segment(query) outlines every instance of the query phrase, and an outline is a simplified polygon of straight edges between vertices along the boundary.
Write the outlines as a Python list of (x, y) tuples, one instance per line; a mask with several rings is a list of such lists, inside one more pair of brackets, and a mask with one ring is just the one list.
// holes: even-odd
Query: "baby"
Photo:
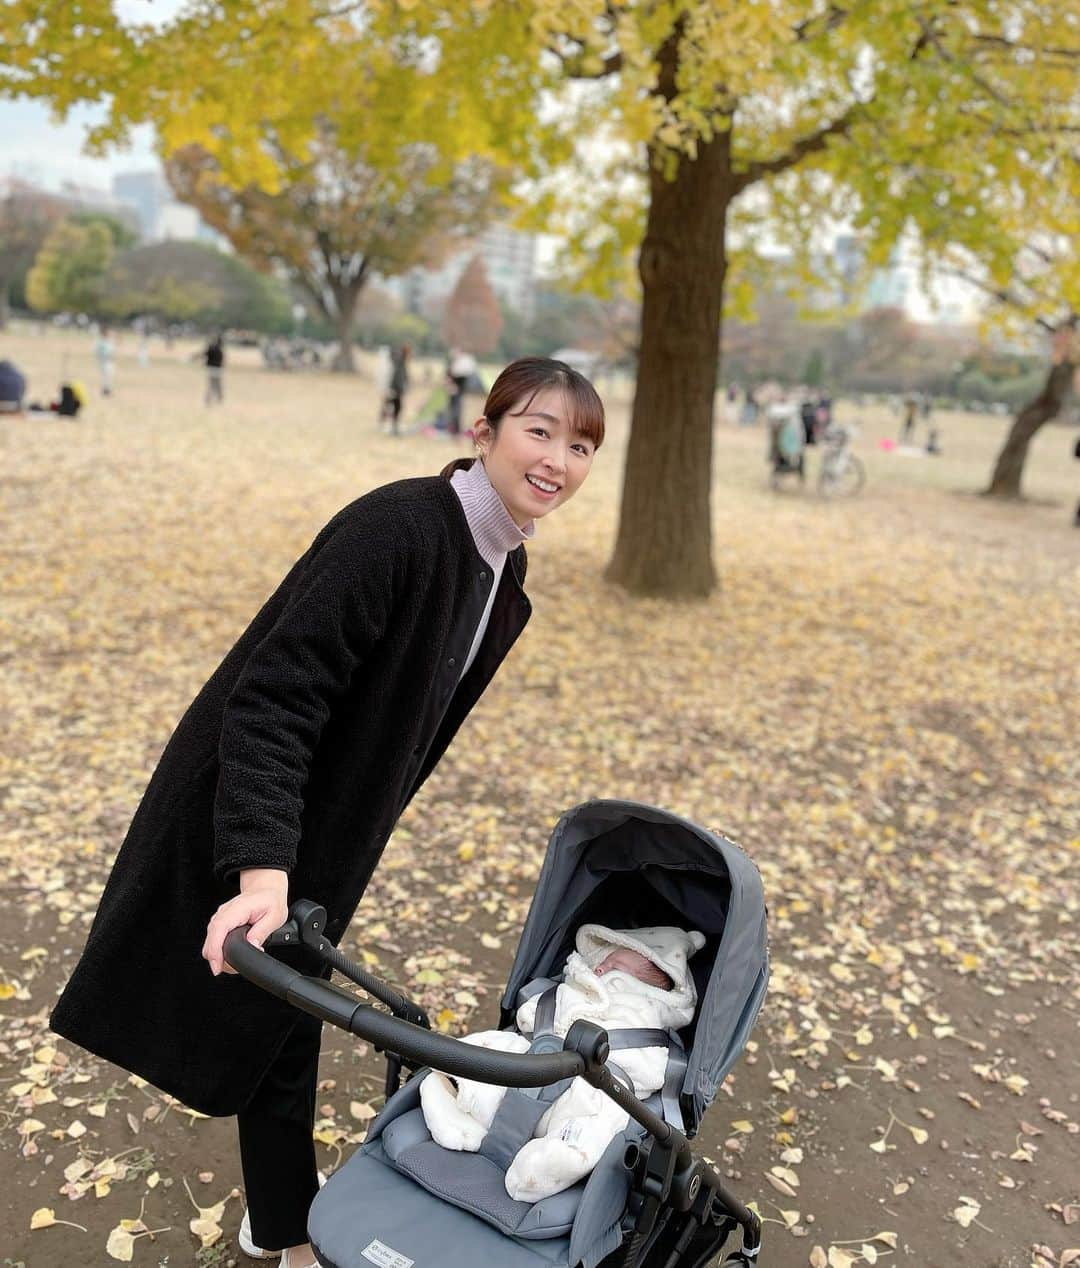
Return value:
[[(580, 928), (555, 997), (554, 1032), (563, 1037), (577, 1019), (588, 1020), (610, 1031), (628, 1028), (681, 1029), (693, 1019), (697, 993), (686, 961), (704, 944), (703, 934), (666, 926), (617, 931), (589, 923)], [(506, 1190), (513, 1199), (533, 1203), (569, 1187), (593, 1170), (610, 1141), (627, 1126), (628, 1116), (616, 1103), (579, 1077), (544, 1112), (532, 1137), (515, 1154), (506, 1173)], [(507, 1089), (432, 1071), (420, 1084), (420, 1098), (427, 1126), (436, 1142), (448, 1150), (479, 1151)], [(643, 1099), (663, 1086), (669, 1053), (667, 1046), (617, 1049), (610, 1059), (633, 1083), (635, 1096)], [(517, 1010), (517, 1032), (488, 1031), (464, 1037), (464, 1042), (507, 1052), (528, 1052), (540, 994), (529, 999)]]

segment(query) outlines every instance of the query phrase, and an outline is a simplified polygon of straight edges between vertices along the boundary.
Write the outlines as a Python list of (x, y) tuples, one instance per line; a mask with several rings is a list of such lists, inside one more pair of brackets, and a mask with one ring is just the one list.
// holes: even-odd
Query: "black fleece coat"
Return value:
[(246, 1103), (298, 1016), (295, 1010), (235, 975), (212, 976), (200, 953), (208, 921), (218, 905), (238, 892), (237, 872), (246, 867), (280, 867), (290, 872), (290, 898), (311, 898), (328, 909), (327, 936), (336, 943), (347, 926), (397, 819), (436, 763), (529, 618), (530, 605), (522, 589), (526, 560), (522, 546), (509, 554), (480, 650), (464, 678), (458, 681), (492, 585), (491, 567), (478, 555), (460, 501), (446, 478), (404, 480), (373, 491), (342, 510), (317, 536), (194, 700), (165, 749), (115, 861), (82, 956), (51, 1017), (53, 1030), (211, 1115), (233, 1114)]

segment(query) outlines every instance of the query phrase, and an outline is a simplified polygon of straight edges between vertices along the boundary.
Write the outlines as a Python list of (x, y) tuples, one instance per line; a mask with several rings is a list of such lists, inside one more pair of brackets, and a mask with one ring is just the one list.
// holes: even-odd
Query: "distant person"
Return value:
[(112, 392), (114, 367), (114, 346), (109, 336), (108, 326), (102, 325), (99, 329), (95, 347), (95, 356), (98, 367), (101, 395), (110, 396)]
[(804, 442), (807, 446), (816, 444), (817, 406), (814, 400), (805, 397), (799, 405), (799, 414), (804, 433)]
[(909, 394), (904, 401), (904, 420), (900, 440), (902, 444), (910, 444), (913, 438), (919, 403), (918, 397), (914, 394)]
[(13, 363), (7, 360), (0, 360), (0, 414), (18, 414), (22, 412), (24, 398), (26, 390), (26, 379)]
[(223, 405), (223, 378), (225, 359), (225, 354), (222, 334), (218, 333), (211, 339), (205, 350), (204, 357), (207, 373), (206, 382), (205, 405), (210, 406), (214, 401)]
[(147, 368), (149, 364), (149, 335), (147, 323), (143, 318), (137, 318), (134, 324), (134, 328), (137, 335), (137, 362), (140, 368)]
[(383, 409), (383, 417), (389, 417), (391, 434), (400, 435), (399, 426), (404, 397), (409, 385), (408, 365), (411, 349), (408, 344), (403, 344), (392, 350), (390, 357), (390, 369)]
[(940, 430), (935, 426), (930, 426), (926, 449), (926, 454), (934, 456), (940, 455), (942, 451), (940, 444)]
[(745, 393), (739, 417), (740, 426), (751, 425), (756, 423), (759, 411), (759, 406), (754, 387), (748, 386)]
[(476, 372), (477, 364), (475, 358), (469, 353), (452, 348), (448, 361), (447, 374), (449, 382), (448, 423), (448, 435), (455, 437), (460, 434), (462, 405), (471, 378)]
[[(1080, 528), (1080, 503), (1078, 503), (1073, 521), (1074, 527)], [(1080, 438), (1076, 442), (1074, 449), (1074, 458), (1080, 461)]]
[(85, 388), (79, 382), (66, 382), (61, 384), (59, 397), (45, 405), (32, 401), (28, 407), (31, 415), (52, 413), (62, 417), (76, 417), (79, 413), (86, 396)]

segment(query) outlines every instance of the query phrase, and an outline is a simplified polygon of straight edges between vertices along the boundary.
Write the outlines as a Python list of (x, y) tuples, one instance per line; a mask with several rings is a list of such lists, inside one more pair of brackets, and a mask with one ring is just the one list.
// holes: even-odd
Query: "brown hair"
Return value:
[[(556, 388), (562, 391), (567, 402), (572, 432), (589, 440), (597, 449), (602, 444), (605, 432), (604, 407), (594, 387), (584, 376), (562, 361), (537, 357), (525, 357), (513, 361), (500, 373), (489, 391), (484, 408), (484, 416), (495, 433), (504, 415), (516, 416), (527, 412), (535, 396), (545, 389)], [(456, 459), (445, 467), (441, 473), (447, 479), (456, 469), (467, 469), (475, 459)], [(514, 409), (524, 398), (524, 405), (519, 409)]]

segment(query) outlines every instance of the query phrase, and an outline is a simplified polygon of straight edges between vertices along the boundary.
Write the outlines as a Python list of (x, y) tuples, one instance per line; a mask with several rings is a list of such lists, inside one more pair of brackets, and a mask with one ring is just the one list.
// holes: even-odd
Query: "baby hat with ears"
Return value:
[(691, 1004), (696, 1000), (696, 992), (688, 966), (689, 958), (705, 944), (705, 936), (697, 931), (686, 931), (676, 927), (664, 926), (617, 930), (594, 924), (585, 924), (579, 928), (576, 938), (576, 948), (590, 968), (594, 968), (616, 947), (626, 947), (644, 955), (672, 979), (674, 992), (688, 994)]

